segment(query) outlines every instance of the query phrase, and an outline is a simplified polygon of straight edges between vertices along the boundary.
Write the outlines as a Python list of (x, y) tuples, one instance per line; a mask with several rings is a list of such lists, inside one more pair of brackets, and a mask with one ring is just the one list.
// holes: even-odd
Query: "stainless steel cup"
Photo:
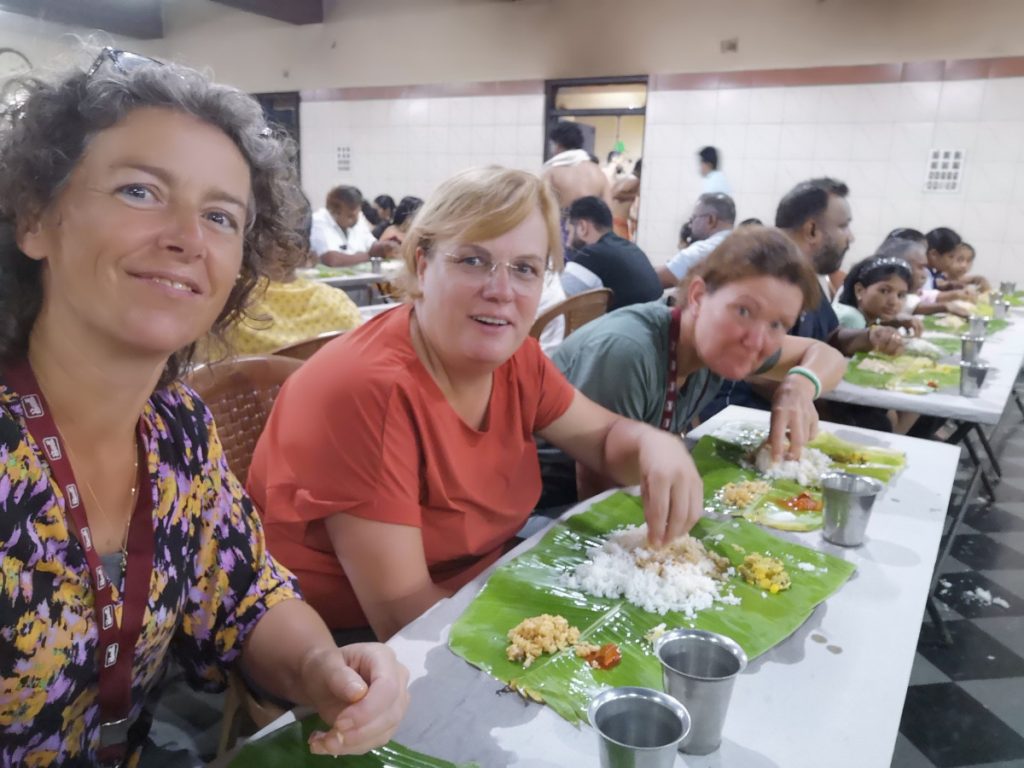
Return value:
[(1011, 294), (1016, 292), (1016, 283), (1011, 281), (1001, 281), (1000, 284), (1000, 292), (1004, 294)]
[(735, 641), (723, 635), (695, 629), (677, 629), (664, 633), (655, 644), (655, 652), (661, 662), (665, 689), (686, 707), (692, 719), (690, 733), (679, 746), (680, 751), (691, 754), (702, 755), (711, 753), (719, 748), (726, 715), (735, 679), (746, 667), (747, 659), (745, 652)]
[(960, 380), (959, 387), (961, 395), (967, 397), (977, 397), (989, 369), (988, 365), (979, 361), (974, 362), (961, 360), (960, 365)]
[(993, 319), (1004, 319), (1007, 317), (1010, 305), (1008, 302), (1004, 301), (992, 302), (993, 312)]
[(977, 362), (979, 356), (985, 340), (985, 336), (978, 336), (970, 334), (961, 335), (961, 359), (970, 362)]
[(821, 478), (824, 505), (823, 518), (823, 535), (826, 540), (842, 546), (858, 546), (862, 544), (873, 504), (885, 486), (876, 479), (850, 473), (837, 471), (825, 474)]
[(383, 261), (381, 257), (370, 257), (369, 262), (370, 270), (372, 273), (379, 274), (382, 267), (382, 261)]
[(984, 336), (986, 332), (989, 321), (989, 318), (979, 315), (972, 315), (968, 321), (968, 325), (969, 335), (974, 336)]
[(669, 768), (674, 764), (679, 743), (685, 738), (690, 728), (690, 717), (685, 707), (668, 694), (642, 687), (618, 687), (604, 690), (591, 700), (588, 711), (590, 723), (598, 735), (601, 768)]
[(1004, 299), (1004, 293), (997, 291), (992, 291), (989, 295), (990, 302), (993, 306)]

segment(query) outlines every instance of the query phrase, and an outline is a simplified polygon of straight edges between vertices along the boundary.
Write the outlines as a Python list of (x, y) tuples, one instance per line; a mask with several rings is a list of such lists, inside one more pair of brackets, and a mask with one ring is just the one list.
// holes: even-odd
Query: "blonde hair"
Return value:
[(448, 239), (457, 239), (468, 242), (486, 241), (500, 236), (518, 226), (535, 210), (539, 209), (544, 219), (548, 237), (547, 268), (559, 272), (564, 268), (558, 203), (548, 183), (527, 172), (493, 165), (467, 169), (444, 181), (430, 196), (416, 214), (402, 245), (402, 257), (406, 268), (396, 282), (404, 298), (415, 299), (422, 296), (417, 278), (416, 251), (421, 247), (429, 258), (436, 243)]

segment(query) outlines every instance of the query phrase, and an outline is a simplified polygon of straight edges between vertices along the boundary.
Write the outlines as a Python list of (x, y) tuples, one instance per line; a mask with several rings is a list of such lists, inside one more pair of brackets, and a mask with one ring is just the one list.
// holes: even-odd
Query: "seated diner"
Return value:
[(148, 736), (157, 687), (174, 657), (194, 688), (221, 690), (234, 669), (279, 698), (312, 706), (329, 726), (311, 737), (310, 750), (320, 754), (360, 753), (389, 741), (407, 705), (406, 672), (388, 648), (375, 643), (338, 648), (319, 615), (300, 599), (295, 578), (268, 553), (260, 520), (240, 483), (231, 473), (209, 409), (181, 381), (198, 338), (229, 325), (274, 260), (296, 253), (295, 219), (298, 197), (290, 144), (269, 130), (257, 101), (233, 88), (212, 83), (197, 71), (106, 48), (88, 71), (76, 70), (53, 79), (27, 77), (17, 82), (20, 100), (0, 117), (0, 312), (4, 318), (0, 340), (0, 549), (4, 587), (0, 593), (0, 765), (150, 765), (161, 760)]
[(545, 271), (562, 266), (558, 205), (548, 185), (529, 173), (492, 166), (465, 170), (441, 184), (420, 211), (404, 243), (408, 304), (379, 316), (320, 350), (284, 384), (255, 452), (247, 484), (264, 516), (271, 551), (297, 573), (303, 590), (338, 637), (390, 637), (440, 599), (449, 596), (506, 551), (538, 501), (541, 485), (534, 433), (619, 484), (643, 486), (650, 539), (656, 546), (689, 530), (703, 512), (702, 483), (680, 438), (609, 412), (573, 388), (528, 335), (540, 299)]

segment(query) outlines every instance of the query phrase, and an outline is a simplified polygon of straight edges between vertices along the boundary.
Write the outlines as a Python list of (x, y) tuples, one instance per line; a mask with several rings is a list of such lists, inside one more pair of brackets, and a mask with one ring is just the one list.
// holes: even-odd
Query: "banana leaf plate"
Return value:
[(938, 347), (948, 356), (958, 356), (961, 351), (961, 340), (959, 336), (948, 335), (928, 332), (922, 337), (930, 343)]
[(313, 730), (327, 730), (319, 716), (313, 715), (305, 719), (289, 724), (256, 741), (246, 744), (229, 764), (230, 768), (278, 768), (282, 766), (297, 768), (328, 766), (335, 768), (477, 768), (475, 764), (456, 764), (421, 754), (395, 743), (391, 742), (364, 755), (335, 757), (310, 754), (308, 746), (308, 737)]
[[(747, 461), (748, 455), (760, 445), (768, 434), (765, 429), (750, 427), (744, 432), (702, 437), (690, 453), (704, 481), (705, 509), (709, 512), (738, 516), (755, 523), (784, 530), (803, 531), (815, 530), (822, 526), (822, 496), (819, 488), (803, 486), (795, 481), (763, 478)], [(832, 460), (832, 469), (869, 476), (888, 484), (905, 465), (906, 461), (902, 453), (855, 444), (823, 431), (807, 446), (823, 452)], [(726, 485), (761, 480), (766, 487), (740, 506), (726, 500)]]
[[(966, 333), (968, 326), (968, 321), (953, 314), (938, 314), (925, 316), (923, 323), (924, 328), (929, 331), (956, 334)], [(1006, 319), (989, 319), (987, 330), (987, 335), (991, 335), (1006, 328), (1010, 324)], [(991, 316), (992, 310), (988, 305), (979, 305), (977, 314)], [(987, 314), (984, 309), (988, 309)]]
[[(791, 589), (772, 595), (731, 575), (727, 586), (740, 601), (738, 605), (718, 604), (689, 619), (682, 613), (651, 614), (621, 599), (599, 598), (566, 586), (566, 576), (587, 559), (587, 548), (600, 546), (612, 531), (644, 522), (642, 504), (638, 498), (619, 492), (593, 505), (588, 511), (555, 524), (533, 549), (497, 569), (450, 631), (449, 646), (453, 652), (525, 696), (548, 705), (573, 725), (585, 719), (590, 698), (604, 687), (632, 685), (663, 689), (660, 665), (645, 634), (662, 623), (669, 627), (695, 627), (725, 634), (736, 640), (753, 659), (790, 636), (811, 614), (815, 607), (837, 591), (856, 569), (851, 563), (779, 538), (742, 519), (704, 517), (690, 533), (736, 565), (750, 552), (766, 553), (783, 560), (792, 579)], [(541, 656), (528, 668), (506, 659), (507, 632), (526, 618), (546, 613), (562, 616), (581, 631), (581, 640), (598, 644), (616, 642), (623, 660), (610, 670), (595, 670), (570, 648), (549, 656)]]
[(861, 352), (854, 355), (844, 375), (844, 380), (853, 384), (867, 387), (921, 395), (942, 390), (954, 391), (959, 386), (959, 366), (935, 361), (928, 358), (908, 355), (890, 356), (874, 352), (866, 353)]

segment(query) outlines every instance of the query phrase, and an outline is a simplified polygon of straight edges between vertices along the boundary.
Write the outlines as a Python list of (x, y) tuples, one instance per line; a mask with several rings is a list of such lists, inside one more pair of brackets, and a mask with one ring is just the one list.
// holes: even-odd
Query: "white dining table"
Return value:
[[(791, 636), (749, 664), (736, 683), (720, 750), (706, 757), (678, 755), (676, 766), (734, 766), (738, 768), (845, 768), (889, 768), (960, 448), (936, 442), (823, 423), (822, 427), (852, 441), (904, 451), (908, 462), (875, 505), (863, 546), (846, 549), (824, 541), (819, 531), (803, 533), (772, 532), (782, 537), (855, 563), (856, 573)], [(474, 761), (487, 768), (510, 766), (561, 768), (598, 765), (597, 738), (588, 725), (573, 726), (545, 706), (503, 691), (504, 684), (465, 662), (447, 648), (448, 630), (485, 584), (492, 568), (410, 624), (387, 643), (411, 672), (411, 704), (394, 739), (408, 747), (453, 762)], [(695, 438), (736, 422), (767, 426), (767, 412), (731, 406), (687, 436)], [(532, 548), (544, 533), (540, 531), (510, 552), (495, 567)], [(290, 712), (264, 730), (264, 734), (294, 720)], [(587, 509), (597, 497), (572, 508), (567, 516)]]
[(1009, 318), (1009, 326), (987, 337), (979, 358), (991, 366), (976, 398), (962, 397), (957, 389), (919, 395), (856, 385), (844, 380), (833, 390), (823, 395), (823, 399), (859, 405), (904, 411), (985, 425), (997, 425), (1011, 394), (1024, 358), (1024, 314), (1014, 311)]

